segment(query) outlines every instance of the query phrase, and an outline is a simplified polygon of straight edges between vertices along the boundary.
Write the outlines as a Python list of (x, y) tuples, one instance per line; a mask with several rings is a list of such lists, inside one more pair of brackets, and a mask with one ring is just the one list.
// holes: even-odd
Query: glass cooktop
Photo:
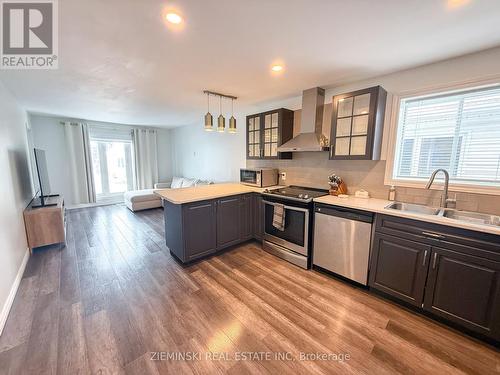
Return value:
[(276, 189), (271, 190), (267, 189), (263, 192), (263, 194), (276, 196), (285, 197), (304, 200), (305, 201), (309, 201), (315, 198), (329, 194), (327, 190), (317, 189), (305, 187), (297, 186), (287, 186), (287, 187)]

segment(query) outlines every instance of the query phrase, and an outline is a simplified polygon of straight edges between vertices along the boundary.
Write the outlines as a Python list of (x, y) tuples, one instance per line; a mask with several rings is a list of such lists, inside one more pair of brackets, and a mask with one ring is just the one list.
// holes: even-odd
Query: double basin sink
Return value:
[(423, 205), (399, 202), (394, 202), (385, 207), (386, 209), (397, 210), (403, 212), (417, 213), (418, 214), (436, 216), (444, 217), (455, 220), (465, 222), (500, 227), (500, 216), (491, 215), (482, 213), (463, 211), (454, 209), (430, 207)]

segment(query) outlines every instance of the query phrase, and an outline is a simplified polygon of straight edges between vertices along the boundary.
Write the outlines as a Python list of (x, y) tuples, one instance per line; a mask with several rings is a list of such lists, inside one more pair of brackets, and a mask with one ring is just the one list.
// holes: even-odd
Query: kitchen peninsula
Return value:
[(165, 232), (167, 246), (171, 253), (183, 263), (187, 263), (253, 238), (261, 240), (263, 232), (262, 213), (262, 199), (260, 194), (266, 188), (257, 188), (235, 183), (206, 185), (188, 188), (160, 190), (156, 192), (164, 201)]

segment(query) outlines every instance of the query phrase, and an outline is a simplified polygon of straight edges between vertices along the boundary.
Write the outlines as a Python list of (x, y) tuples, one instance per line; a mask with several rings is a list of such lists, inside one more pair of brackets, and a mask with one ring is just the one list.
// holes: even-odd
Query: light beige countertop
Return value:
[(314, 202), (326, 204), (357, 209), (376, 213), (380, 213), (394, 216), (412, 219), (460, 228), (465, 229), (500, 235), (500, 227), (494, 226), (460, 221), (440, 216), (420, 214), (389, 209), (384, 208), (392, 202), (384, 199), (368, 198), (367, 199), (350, 196), (347, 198), (341, 198), (329, 195), (317, 198), (315, 198)]
[(260, 193), (267, 189), (275, 189), (283, 186), (275, 186), (264, 188), (259, 188), (245, 185), (238, 183), (222, 183), (220, 184), (202, 185), (194, 187), (181, 188), (177, 189), (164, 189), (156, 190), (155, 193), (171, 203), (177, 204), (181, 204), (205, 200), (221, 198), (223, 197), (242, 194), (255, 192)]

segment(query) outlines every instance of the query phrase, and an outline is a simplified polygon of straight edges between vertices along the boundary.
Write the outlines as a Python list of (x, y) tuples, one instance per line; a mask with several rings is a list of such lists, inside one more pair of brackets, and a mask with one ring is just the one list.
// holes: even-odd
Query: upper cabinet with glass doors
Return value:
[(386, 101), (387, 93), (382, 87), (377, 86), (366, 89), (335, 96), (333, 98), (332, 120), (330, 144), (330, 159), (353, 160), (379, 160), (380, 158), (382, 135)]
[(293, 111), (283, 108), (258, 114), (247, 116), (247, 159), (292, 159), (292, 153), (288, 152), (277, 152), (278, 147), (292, 138), (293, 134)]

